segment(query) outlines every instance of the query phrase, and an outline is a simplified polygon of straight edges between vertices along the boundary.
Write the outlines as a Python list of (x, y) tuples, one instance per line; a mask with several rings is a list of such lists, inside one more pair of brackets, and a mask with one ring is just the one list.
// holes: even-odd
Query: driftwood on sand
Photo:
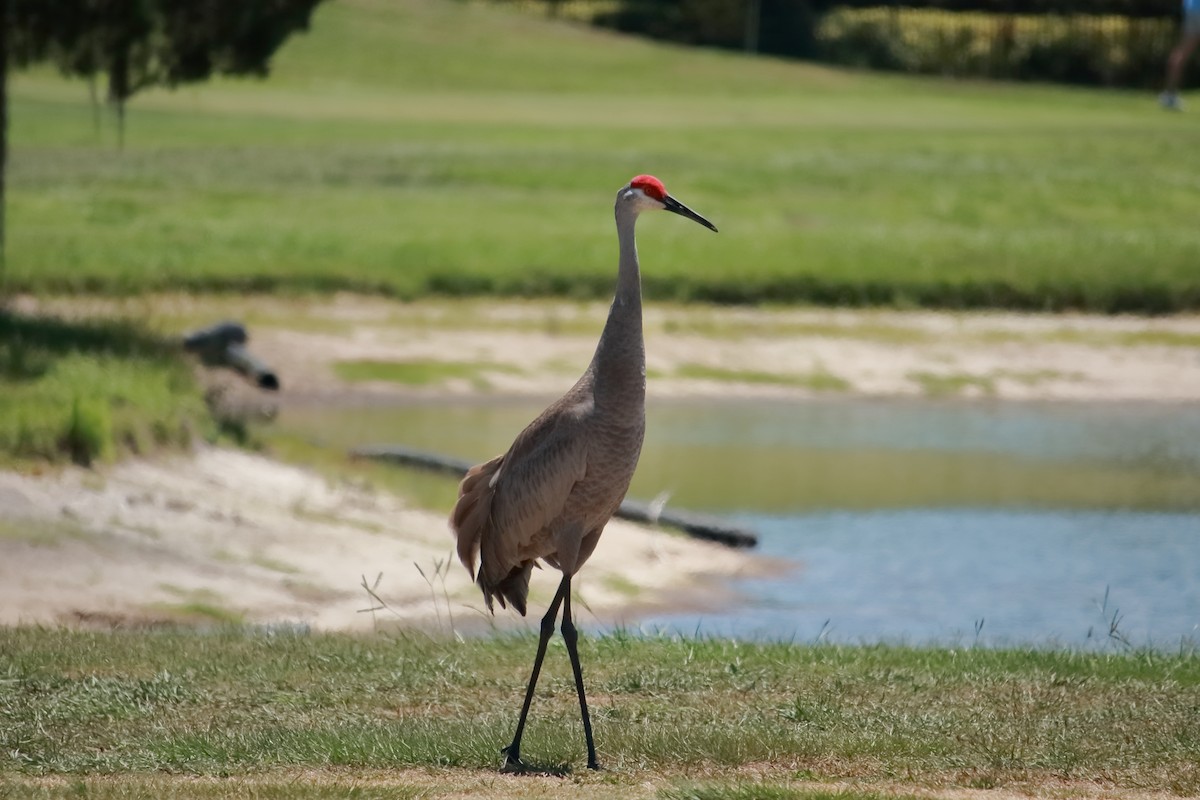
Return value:
[(197, 354), (205, 365), (212, 366), (224, 366), (236, 370), (262, 390), (277, 391), (280, 387), (279, 379), (273, 369), (247, 349), (248, 335), (245, 326), (238, 322), (226, 321), (186, 334), (183, 340), (184, 350)]

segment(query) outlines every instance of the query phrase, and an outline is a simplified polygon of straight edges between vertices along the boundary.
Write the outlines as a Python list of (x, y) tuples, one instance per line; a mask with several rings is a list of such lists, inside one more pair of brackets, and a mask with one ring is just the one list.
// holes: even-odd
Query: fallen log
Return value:
[(187, 334), (183, 340), (184, 350), (197, 354), (205, 365), (230, 367), (243, 375), (261, 389), (275, 391), (281, 387), (275, 371), (251, 353), (245, 346), (248, 341), (248, 335), (244, 326), (238, 322), (226, 321)]
[[(757, 546), (757, 535), (717, 517), (700, 513), (656, 508), (653, 504), (626, 498), (616, 513), (620, 518), (641, 523), (671, 527), (696, 538), (719, 543), (733, 548), (748, 548)], [(391, 445), (373, 445), (356, 448), (350, 451), (350, 456), (422, 469), (460, 479), (474, 463), (469, 461), (439, 454)]]

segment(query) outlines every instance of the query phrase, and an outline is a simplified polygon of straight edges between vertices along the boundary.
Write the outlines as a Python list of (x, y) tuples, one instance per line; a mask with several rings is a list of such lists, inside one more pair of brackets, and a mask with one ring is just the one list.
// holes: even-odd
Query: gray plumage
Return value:
[(589, 767), (596, 766), (569, 610), (570, 579), (593, 553), (603, 529), (625, 496), (639, 458), (645, 430), (645, 361), (639, 264), (634, 237), (635, 222), (641, 211), (666, 209), (693, 219), (716, 231), (711, 224), (670, 197), (657, 179), (639, 175), (618, 192), (614, 210), (620, 251), (616, 293), (593, 358), (577, 383), (522, 431), (506, 453), (471, 468), (460, 485), (459, 497), (450, 519), (459, 558), (478, 583), (490, 611), (495, 599), (525, 615), (530, 573), (540, 559), (563, 572), (563, 582), (542, 626), (542, 638), (516, 737), (508, 749), (508, 766), (519, 765), (519, 740), (546, 644), (561, 602), (565, 604), (563, 630), (573, 662), (589, 750)]

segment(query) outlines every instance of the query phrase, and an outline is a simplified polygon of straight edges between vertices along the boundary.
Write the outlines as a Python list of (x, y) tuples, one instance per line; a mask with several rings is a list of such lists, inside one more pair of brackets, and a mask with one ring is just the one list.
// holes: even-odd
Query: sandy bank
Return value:
[[(850, 394), (877, 397), (955, 396), (970, 399), (1104, 401), (1186, 401), (1200, 398), (1200, 314), (1163, 317), (824, 309), (786, 309), (655, 305), (645, 308), (648, 386), (651, 396), (801, 398)], [(118, 300), (18, 298), (17, 309), (74, 316), (117, 315), (136, 317), (171, 335), (223, 319), (240, 319), (250, 327), (252, 347), (276, 368), (284, 383), (283, 400), (322, 401), (351, 393), (413, 398), (486, 393), (551, 396), (570, 385), (590, 358), (607, 312), (606, 302), (434, 300), (408, 303), (355, 295), (313, 298), (156, 296)], [(432, 365), (423, 381), (343, 381), (337, 367), (347, 360)]]
[[(410, 507), (402, 498), (344, 481), (332, 482), (310, 472), (242, 451), (206, 448), (189, 457), (131, 461), (96, 471), (72, 468), (48, 477), (0, 472), (0, 623), (139, 624), (243, 620), (254, 623), (296, 622), (322, 629), (360, 630), (379, 625), (414, 624), (437, 627), (468, 631), (491, 625), (478, 592), (452, 553), (452, 540), (443, 515)], [(713, 578), (754, 568), (754, 557), (614, 520), (578, 583), (580, 622), (625, 620), (632, 608), (713, 603)], [(531, 595), (531, 625), (557, 586), (557, 572), (548, 569), (535, 575)], [(369, 612), (379, 605), (361, 586), (364, 576), (388, 607)], [(499, 609), (495, 624), (506, 627), (520, 618)]]

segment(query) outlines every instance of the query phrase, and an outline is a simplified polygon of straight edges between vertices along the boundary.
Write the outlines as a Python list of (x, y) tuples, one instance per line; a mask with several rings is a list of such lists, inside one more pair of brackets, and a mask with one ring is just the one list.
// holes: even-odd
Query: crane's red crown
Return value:
[(640, 175), (633, 178), (630, 183), (630, 187), (640, 189), (647, 195), (652, 198), (660, 201), (664, 200), (667, 194), (664, 184), (656, 177), (649, 175)]

